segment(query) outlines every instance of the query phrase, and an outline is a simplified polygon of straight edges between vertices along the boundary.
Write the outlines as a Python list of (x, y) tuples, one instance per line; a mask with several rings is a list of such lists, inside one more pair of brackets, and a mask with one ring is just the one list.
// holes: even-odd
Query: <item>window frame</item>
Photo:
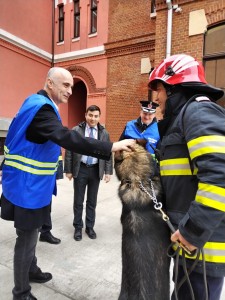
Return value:
[[(217, 70), (218, 61), (222, 59), (223, 60), (225, 60), (225, 48), (224, 51), (217, 51), (210, 53), (206, 53), (207, 34), (209, 33), (209, 31), (217, 27), (224, 26), (225, 28), (225, 22), (220, 22), (222, 23), (219, 23), (209, 27), (204, 35), (204, 39), (203, 56), (203, 65), (205, 69), (205, 73), (207, 73), (207, 63), (211, 62), (215, 62), (215, 67), (214, 71), (215, 75), (218, 73)], [(224, 96), (220, 99), (219, 99), (217, 103), (223, 107), (225, 108), (225, 96)], [(215, 83), (211, 82), (207, 82), (219, 88), (222, 88), (224, 91), (225, 93), (225, 77), (224, 80), (223, 87), (219, 86), (216, 86)], [(216, 78), (215, 76), (215, 80), (216, 82)], [(225, 42), (225, 37), (224, 40)]]
[[(58, 43), (64, 42), (64, 29), (65, 27), (64, 20), (65, 22), (64, 17), (64, 6), (65, 5), (61, 4), (59, 5), (58, 6)], [(62, 9), (62, 13), (61, 11)]]
[[(97, 0), (91, 0), (90, 3), (90, 22), (91, 20), (90, 25), (90, 34), (98, 33), (97, 32), (97, 11), (98, 5)], [(95, 30), (94, 28), (93, 30), (95, 24), (96, 26)], [(96, 4), (96, 5), (93, 4), (97, 3)]]
[[(74, 4), (74, 25), (73, 38), (75, 38), (75, 39), (80, 37), (80, 0), (73, 0)], [(78, 10), (76, 10), (76, 5), (78, 8)]]

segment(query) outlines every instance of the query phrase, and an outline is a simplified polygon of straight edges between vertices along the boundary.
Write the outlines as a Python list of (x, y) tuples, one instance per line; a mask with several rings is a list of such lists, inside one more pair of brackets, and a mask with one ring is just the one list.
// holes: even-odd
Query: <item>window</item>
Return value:
[(156, 13), (156, 7), (155, 0), (152, 0), (151, 3), (151, 13)]
[(59, 37), (58, 41), (61, 42), (65, 41), (64, 40), (64, 7), (65, 6), (62, 5), (58, 6), (59, 16), (58, 20), (59, 28)]
[(97, 0), (91, 0), (91, 33), (96, 33), (97, 31)]
[(74, 38), (76, 38), (80, 36), (80, 0), (74, 0)]
[[(204, 56), (203, 58), (205, 70), (206, 80), (208, 83), (224, 90), (225, 93), (225, 24), (221, 24), (208, 29), (205, 35), (204, 50)], [(221, 106), (225, 107), (225, 96), (218, 101)]]

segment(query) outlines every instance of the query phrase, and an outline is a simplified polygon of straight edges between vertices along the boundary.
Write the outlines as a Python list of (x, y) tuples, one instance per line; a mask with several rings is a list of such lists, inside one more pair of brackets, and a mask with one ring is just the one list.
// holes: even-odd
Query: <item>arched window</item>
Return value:
[[(204, 48), (204, 55), (203, 59), (204, 63), (206, 79), (208, 83), (213, 85), (219, 88), (221, 88), (225, 91), (225, 24), (219, 24), (208, 29), (205, 35)], [(225, 96), (216, 102), (225, 108)]]

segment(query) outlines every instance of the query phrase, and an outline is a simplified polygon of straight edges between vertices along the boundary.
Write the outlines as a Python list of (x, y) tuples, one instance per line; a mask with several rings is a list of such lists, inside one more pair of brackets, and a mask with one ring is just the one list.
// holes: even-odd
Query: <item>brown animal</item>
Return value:
[(170, 236), (168, 227), (162, 219), (161, 214), (154, 209), (154, 204), (150, 196), (140, 188), (140, 181), (151, 196), (153, 195), (150, 180), (151, 179), (158, 202), (162, 202), (162, 191), (159, 177), (154, 176), (155, 164), (151, 154), (147, 152), (142, 145), (137, 144), (132, 152), (127, 152), (123, 151), (115, 153), (115, 169), (117, 177), (121, 182), (118, 193), (123, 206), (122, 209), (121, 221), (123, 230), (122, 237), (122, 280), (119, 300), (168, 300), (170, 296), (169, 281), (170, 283), (169, 272), (169, 265), (170, 261), (167, 255), (167, 251), (170, 241), (169, 236)]

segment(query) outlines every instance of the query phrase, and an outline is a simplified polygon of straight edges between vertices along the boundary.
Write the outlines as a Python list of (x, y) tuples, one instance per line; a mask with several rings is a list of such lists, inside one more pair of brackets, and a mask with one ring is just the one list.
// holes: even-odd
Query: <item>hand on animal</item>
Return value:
[(132, 151), (133, 148), (136, 143), (137, 142), (133, 139), (126, 139), (116, 142), (113, 143), (112, 150), (110, 151), (114, 152), (124, 150), (124, 151), (128, 151), (128, 152)]
[(176, 232), (175, 230), (175, 234), (174, 232), (171, 237), (171, 241), (174, 242), (178, 241), (182, 243), (185, 247), (189, 249), (191, 252), (197, 249), (198, 248), (188, 242), (180, 233), (178, 229)]

